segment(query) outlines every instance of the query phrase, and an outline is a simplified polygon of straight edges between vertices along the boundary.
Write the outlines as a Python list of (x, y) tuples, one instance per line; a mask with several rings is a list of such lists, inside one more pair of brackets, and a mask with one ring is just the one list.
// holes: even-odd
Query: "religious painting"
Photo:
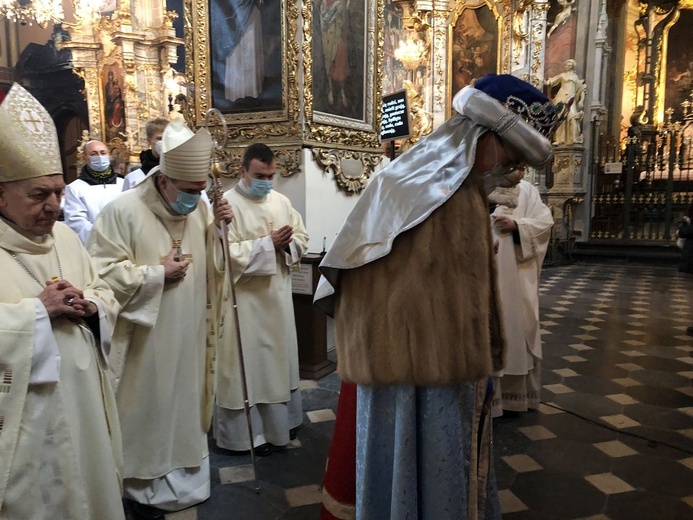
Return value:
[(313, 71), (313, 107), (314, 111), (360, 121), (365, 120), (365, 75), (364, 66), (369, 62), (366, 58), (366, 0), (313, 0), (313, 28), (312, 49)]
[(209, 0), (209, 31), (211, 82), (211, 106), (226, 114), (237, 114), (283, 110), (283, 31), (282, 0)]
[(395, 51), (406, 38), (403, 28), (402, 17), (402, 9), (391, 0), (387, 0), (385, 5), (384, 16), (383, 70), (382, 85), (382, 91), (384, 95), (393, 93), (402, 89), (404, 85), (404, 81), (408, 79), (408, 73), (400, 61), (396, 59), (394, 55)]
[(498, 22), (493, 11), (484, 3), (480, 7), (472, 9), (466, 8), (461, 12), (452, 30), (451, 75), (450, 81), (451, 89), (451, 98), (462, 88), (470, 84), (475, 80), (489, 73), (497, 72), (498, 52)]
[(103, 129), (102, 133), (104, 142), (108, 142), (121, 135), (119, 134), (126, 129), (124, 94), (124, 80), (122, 68), (118, 63), (104, 65), (101, 71), (100, 79), (101, 83), (103, 100), (102, 104), (103, 108)]
[(681, 121), (683, 117), (683, 110), (681, 103), (687, 100), (693, 101), (690, 96), (693, 95), (693, 47), (690, 43), (689, 29), (693, 26), (693, 11), (681, 9), (679, 20), (669, 29), (666, 62), (666, 77), (664, 101), (664, 109), (673, 109), (672, 121)]

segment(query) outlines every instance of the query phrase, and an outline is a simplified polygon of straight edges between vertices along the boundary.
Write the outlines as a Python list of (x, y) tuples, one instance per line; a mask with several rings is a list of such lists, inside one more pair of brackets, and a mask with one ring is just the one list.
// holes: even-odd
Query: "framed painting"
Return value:
[[(298, 109), (298, 91), (295, 83), (297, 64), (296, 48), (286, 43), (295, 41), (298, 13), (296, 3), (289, 0), (185, 0), (186, 57), (186, 73), (187, 83), (192, 86), (193, 115), (196, 123), (200, 125), (208, 109), (215, 108), (221, 111), (230, 127), (243, 125), (250, 139), (269, 135), (288, 135), (297, 131)], [(263, 125), (269, 122), (277, 123), (270, 128), (252, 125)], [(234, 128), (229, 128), (229, 138), (234, 139)]]
[(125, 132), (126, 126), (124, 92), (124, 80), (123, 71), (119, 63), (116, 61), (110, 64), (105, 64), (101, 70), (99, 81), (100, 79), (103, 112), (102, 115), (102, 140), (107, 143), (120, 136), (121, 132)]
[[(353, 144), (361, 146), (378, 146), (379, 124), (377, 116), (381, 105), (381, 74), (383, 50), (383, 2), (363, 0), (309, 0), (304, 3), (303, 15), (310, 15), (311, 40), (304, 61), (304, 75), (306, 79), (306, 117), (310, 125), (310, 138), (319, 141), (326, 139), (327, 134), (331, 140), (340, 135), (336, 127), (364, 133), (353, 135)], [(340, 138), (340, 142), (344, 143), (346, 139)]]
[(499, 18), (497, 12), (489, 7), (484, 1), (479, 6), (463, 8), (452, 27), (450, 61), (450, 78), (449, 107), (455, 94), (461, 89), (484, 75), (498, 71), (499, 43)]

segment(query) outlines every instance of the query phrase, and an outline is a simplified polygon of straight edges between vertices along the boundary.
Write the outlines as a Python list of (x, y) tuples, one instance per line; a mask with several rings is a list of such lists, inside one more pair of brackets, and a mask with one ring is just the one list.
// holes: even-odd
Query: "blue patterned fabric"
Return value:
[[(442, 387), (416, 387), (410, 386), (370, 387), (359, 386), (357, 393), (357, 432), (356, 475), (357, 519), (362, 520), (426, 520), (467, 519), (496, 520), (502, 518), (490, 453), (490, 417), (481, 449), (476, 446), (478, 420), (485, 387), (478, 388), (471, 383), (458, 386)], [(470, 515), (470, 500), (477, 496), (477, 514)]]

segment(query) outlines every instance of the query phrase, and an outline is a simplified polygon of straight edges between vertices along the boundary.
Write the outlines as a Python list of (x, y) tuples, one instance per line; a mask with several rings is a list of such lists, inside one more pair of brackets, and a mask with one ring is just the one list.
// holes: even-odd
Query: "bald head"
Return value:
[(94, 155), (107, 155), (109, 154), (107, 146), (103, 142), (96, 140), (90, 140), (85, 144), (84, 149), (84, 156), (87, 157)]

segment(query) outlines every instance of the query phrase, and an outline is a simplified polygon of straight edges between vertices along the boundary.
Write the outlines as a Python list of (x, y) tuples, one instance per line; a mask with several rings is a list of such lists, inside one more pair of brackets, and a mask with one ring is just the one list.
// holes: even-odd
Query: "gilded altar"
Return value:
[(177, 61), (176, 48), (184, 42), (176, 36), (172, 25), (177, 13), (166, 12), (162, 4), (146, 8), (141, 3), (119, 0), (113, 12), (101, 12), (100, 16), (79, 18), (76, 13), (76, 23), (67, 25), (71, 38), (60, 45), (72, 52), (73, 71), (84, 81), (84, 93), (89, 115), (89, 138), (104, 141), (115, 156), (137, 163), (139, 153), (146, 145), (145, 125), (148, 120), (167, 115), (172, 111), (166, 100), (171, 96), (170, 76), (175, 75), (171, 65)]

